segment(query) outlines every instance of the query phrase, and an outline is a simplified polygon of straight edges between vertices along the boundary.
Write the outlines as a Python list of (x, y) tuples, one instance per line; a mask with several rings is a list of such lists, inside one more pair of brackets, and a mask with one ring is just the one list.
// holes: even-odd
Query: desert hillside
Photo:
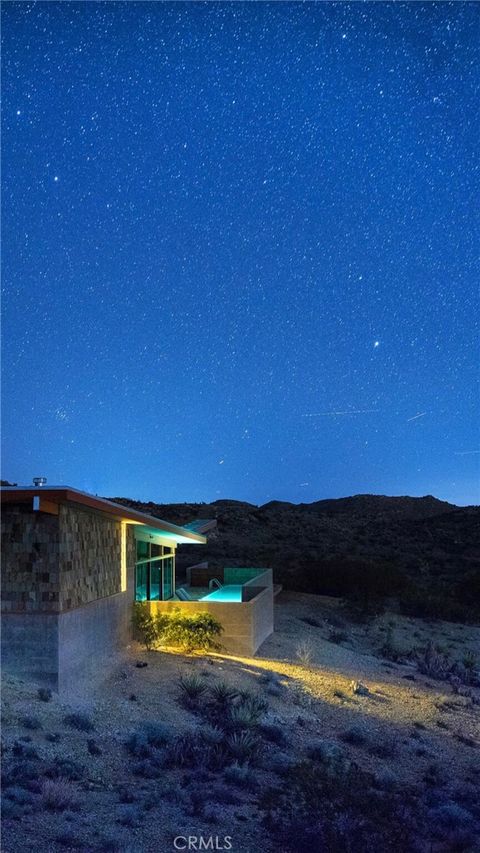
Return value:
[(480, 507), (458, 507), (429, 496), (420, 498), (373, 495), (358, 495), (353, 497), (302, 504), (275, 501), (259, 506), (232, 500), (221, 500), (211, 503), (156, 504), (116, 497), (111, 499), (180, 524), (200, 517), (217, 519), (218, 530), (204, 548), (185, 546), (179, 551), (178, 567), (206, 559), (213, 565), (256, 565), (273, 567), (276, 582), (291, 590), (345, 596), (365, 589), (374, 598), (395, 597), (405, 612), (413, 615), (439, 617), (462, 620), (476, 620), (480, 612)]

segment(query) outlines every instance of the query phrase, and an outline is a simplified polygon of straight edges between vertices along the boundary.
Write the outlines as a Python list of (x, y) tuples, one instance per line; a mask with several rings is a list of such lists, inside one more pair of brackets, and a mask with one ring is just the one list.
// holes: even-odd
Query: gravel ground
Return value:
[[(269, 766), (270, 757), (278, 750), (300, 761), (310, 743), (320, 739), (342, 742), (342, 735), (353, 726), (363, 729), (369, 746), (345, 744), (349, 756), (369, 772), (391, 771), (401, 784), (421, 784), (433, 762), (445, 775), (449, 789), (479, 781), (480, 707), (469, 697), (454, 695), (449, 684), (422, 676), (406, 653), (432, 639), (460, 661), (468, 651), (480, 656), (480, 628), (436, 622), (432, 624), (387, 613), (368, 626), (349, 622), (335, 599), (283, 592), (276, 600), (276, 631), (254, 659), (219, 655), (194, 656), (154, 651), (146, 653), (134, 643), (109, 679), (89, 694), (41, 702), (35, 685), (5, 677), (2, 696), (4, 767), (8, 768), (16, 741), (37, 751), (40, 768), (58, 758), (71, 759), (84, 768), (81, 780), (69, 782), (76, 801), (71, 808), (52, 812), (38, 805), (41, 794), (34, 791), (34, 803), (3, 817), (3, 852), (80, 850), (171, 851), (174, 836), (232, 837), (233, 850), (249, 853), (279, 849), (268, 838), (257, 807), (258, 793), (236, 789), (233, 803), (215, 801), (210, 789), (222, 781), (200, 773), (196, 790), (204, 791), (211, 805), (206, 816), (192, 814), (192, 778), (182, 770), (167, 770), (160, 779), (148, 779), (132, 775), (132, 757), (123, 746), (129, 734), (148, 721), (163, 721), (175, 734), (190, 731), (198, 725), (198, 718), (178, 704), (178, 678), (194, 671), (211, 684), (220, 681), (265, 695), (264, 676), (273, 672), (281, 686), (278, 695), (267, 694), (269, 708), (264, 721), (282, 727), (288, 739), (288, 748), (268, 746), (260, 766), (255, 770), (260, 790), (279, 783)], [(389, 628), (406, 656), (403, 664), (383, 660), (379, 652)], [(63, 718), (74, 711), (90, 718), (95, 729), (88, 733), (68, 726)], [(132, 818), (122, 801), (126, 790), (140, 816)], [(367, 696), (353, 693), (351, 681), (362, 682), (368, 689)], [(39, 729), (27, 728), (24, 717), (38, 719)], [(93, 739), (102, 754), (92, 755), (87, 742)], [(377, 744), (385, 745), (381, 756), (375, 753)], [(56, 742), (46, 739), (57, 732), (61, 738)], [(149, 665), (140, 669), (135, 665), (140, 659)], [(472, 690), (473, 697), (480, 701), (480, 690)]]

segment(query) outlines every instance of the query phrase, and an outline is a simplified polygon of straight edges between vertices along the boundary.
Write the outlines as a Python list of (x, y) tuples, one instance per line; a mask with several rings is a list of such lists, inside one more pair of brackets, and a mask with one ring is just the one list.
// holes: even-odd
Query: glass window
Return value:
[(135, 600), (139, 601), (152, 600), (166, 600), (172, 598), (174, 593), (174, 548), (142, 539), (138, 539), (136, 545), (135, 594)]
[(143, 563), (136, 566), (135, 595), (135, 601), (144, 601), (148, 599), (148, 590), (147, 586), (148, 578), (148, 563)]

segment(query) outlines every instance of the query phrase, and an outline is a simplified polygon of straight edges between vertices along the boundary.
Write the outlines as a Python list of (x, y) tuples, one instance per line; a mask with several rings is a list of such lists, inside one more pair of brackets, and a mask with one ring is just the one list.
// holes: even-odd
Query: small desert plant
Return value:
[(64, 723), (73, 728), (86, 732), (94, 730), (94, 725), (90, 718), (84, 713), (74, 712), (64, 716)]
[(236, 785), (239, 787), (246, 788), (251, 790), (256, 787), (256, 782), (255, 777), (250, 767), (246, 764), (241, 765), (237, 761), (225, 769), (224, 774), (224, 778), (226, 782)]
[(131, 766), (131, 770), (134, 775), (147, 779), (158, 779), (163, 777), (164, 771), (161, 765), (157, 761), (146, 758), (136, 762)]
[(260, 733), (266, 740), (279, 746), (284, 747), (287, 745), (288, 741), (283, 728), (280, 726), (273, 724), (262, 724), (259, 729)]
[(212, 726), (206, 723), (199, 731), (199, 736), (205, 743), (213, 745), (217, 744), (221, 744), (224, 738), (224, 734), (222, 730), (217, 726)]
[(345, 730), (340, 736), (341, 740), (351, 745), (355, 745), (359, 746), (363, 745), (367, 742), (367, 738), (365, 730), (359, 726), (352, 726)]
[(348, 635), (346, 632), (336, 629), (332, 629), (329, 634), (328, 638), (329, 642), (336, 644), (340, 644), (344, 642), (348, 639)]
[(238, 695), (238, 691), (232, 686), (222, 681), (213, 685), (210, 689), (210, 695), (213, 702), (218, 705), (223, 707), (231, 703)]
[(42, 728), (42, 724), (40, 720), (36, 717), (30, 716), (25, 716), (20, 719), (20, 724), (25, 728), (29, 730), (38, 730)]
[(161, 722), (145, 722), (142, 726), (142, 730), (146, 737), (149, 744), (157, 748), (165, 746), (169, 740), (171, 735), (170, 729)]
[(462, 659), (462, 663), (466, 670), (470, 672), (476, 671), (477, 663), (477, 659), (474, 653), (471, 650), (467, 651)]
[(141, 811), (137, 806), (129, 804), (123, 804), (118, 807), (117, 814), (117, 820), (121, 825), (129, 827), (134, 827), (139, 824), (141, 816)]
[(397, 752), (397, 746), (396, 741), (392, 738), (387, 738), (383, 739), (380, 739), (372, 743), (369, 748), (369, 752), (374, 755), (381, 758), (393, 758)]
[(180, 677), (178, 684), (180, 692), (180, 700), (183, 705), (189, 709), (197, 709), (202, 698), (205, 694), (208, 688), (204, 681), (198, 676), (194, 674)]
[(60, 777), (56, 779), (45, 779), (41, 788), (41, 798), (43, 806), (48, 810), (57, 811), (61, 811), (78, 808), (78, 796), (75, 788), (69, 780)]
[(297, 645), (295, 652), (295, 656), (298, 661), (300, 665), (306, 668), (310, 667), (312, 661), (313, 655), (313, 648), (311, 642), (308, 640), (301, 640)]
[(401, 657), (401, 652), (396, 643), (392, 627), (389, 626), (382, 646), (379, 653), (386, 659), (390, 661), (397, 662)]
[(227, 725), (234, 729), (239, 729), (252, 728), (257, 726), (263, 713), (262, 707), (252, 698), (230, 708)]
[(424, 651), (417, 656), (417, 667), (421, 673), (429, 677), (441, 680), (446, 678), (449, 671), (450, 665), (447, 655), (440, 651), (430, 640)]
[(37, 694), (39, 699), (44, 702), (48, 702), (51, 700), (52, 696), (52, 690), (49, 688), (44, 687), (40, 687), (38, 690)]
[(47, 767), (45, 771), (45, 775), (50, 778), (55, 779), (62, 778), (71, 781), (80, 781), (84, 776), (84, 767), (73, 760), (69, 758), (57, 756), (54, 760), (52, 764)]
[(227, 739), (226, 744), (229, 751), (232, 756), (237, 762), (241, 764), (252, 759), (254, 754), (258, 749), (258, 740), (251, 732), (245, 731), (239, 731), (231, 734)]

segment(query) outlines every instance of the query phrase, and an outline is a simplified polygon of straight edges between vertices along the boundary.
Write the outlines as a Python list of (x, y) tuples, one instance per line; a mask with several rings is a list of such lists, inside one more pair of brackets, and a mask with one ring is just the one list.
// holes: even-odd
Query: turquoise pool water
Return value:
[(242, 584), (233, 584), (231, 585), (227, 585), (215, 590), (202, 598), (201, 600), (206, 600), (230, 602), (242, 602)]

